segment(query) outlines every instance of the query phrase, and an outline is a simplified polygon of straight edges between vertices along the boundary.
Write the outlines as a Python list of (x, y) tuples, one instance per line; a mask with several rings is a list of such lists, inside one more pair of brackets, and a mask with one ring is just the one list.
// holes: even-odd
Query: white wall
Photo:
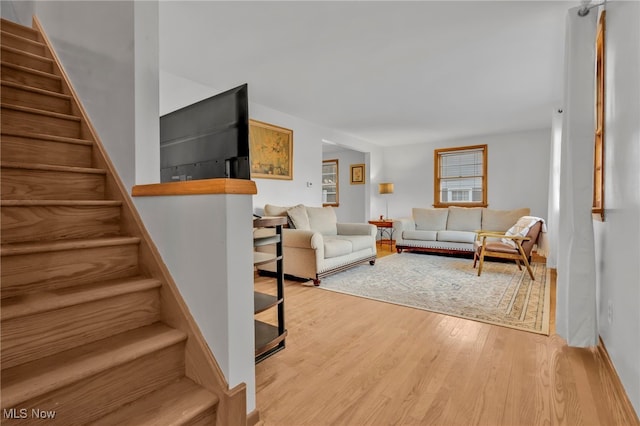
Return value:
[[(93, 1), (36, 1), (34, 10), (52, 43), (76, 91), (123, 182), (130, 189), (135, 180), (135, 101), (134, 2)], [(27, 21), (21, 17), (21, 22)]]
[[(341, 151), (327, 152), (323, 152), (323, 160), (337, 159), (339, 168), (339, 206), (334, 208), (339, 222), (345, 223), (354, 222), (365, 222), (370, 219), (365, 214), (365, 207), (369, 202), (369, 195), (364, 184), (350, 184), (350, 166), (353, 164), (365, 164), (366, 171), (370, 168), (365, 163), (366, 159), (364, 153), (352, 150), (339, 150)], [(370, 180), (368, 175), (366, 181)]]
[[(547, 218), (548, 186), (551, 128), (514, 133), (501, 134), (434, 143), (428, 143), (389, 148), (384, 149), (384, 165), (381, 173), (382, 179), (377, 180), (374, 184), (384, 181), (394, 182), (394, 193), (389, 198), (389, 216), (393, 218), (410, 216), (412, 207), (431, 207), (434, 201), (433, 192), (434, 170), (433, 149), (481, 144), (488, 144), (488, 203), (490, 209), (509, 209), (529, 206), (532, 215)], [(376, 201), (373, 207), (374, 211), (384, 209), (384, 199), (379, 194), (372, 194)]]
[(156, 1), (135, 1), (134, 6), (135, 23), (134, 27), (135, 43), (135, 184), (156, 183), (160, 181), (160, 171), (158, 166), (160, 157), (159, 146), (160, 135), (159, 120), (159, 7)]
[(148, 230), (202, 333), (210, 347), (230, 387), (243, 382), (247, 385), (247, 412), (255, 410), (254, 310), (253, 303), (253, 256), (251, 218), (251, 195), (197, 195), (193, 196), (137, 197), (136, 202)]
[[(640, 2), (611, 1), (607, 5), (606, 28), (605, 153), (605, 222), (594, 222), (596, 241), (597, 274), (599, 287), (599, 331), (615, 367), (636, 412), (640, 414), (640, 262), (640, 172), (640, 24)], [(609, 307), (612, 315), (609, 322)]]

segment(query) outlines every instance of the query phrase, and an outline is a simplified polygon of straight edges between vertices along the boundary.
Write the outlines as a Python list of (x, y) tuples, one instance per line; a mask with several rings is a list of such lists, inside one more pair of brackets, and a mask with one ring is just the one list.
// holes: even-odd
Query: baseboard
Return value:
[(605, 345), (601, 337), (599, 335), (599, 341), (597, 347), (597, 351), (607, 370), (607, 374), (611, 379), (617, 392), (624, 418), (628, 421), (623, 424), (636, 425), (640, 425), (640, 420), (624, 389), (623, 385), (611, 360)]
[(258, 426), (259, 421), (261, 425), (262, 423), (260, 420), (259, 411), (255, 408), (253, 411), (247, 414), (247, 423), (246, 421), (247, 426)]

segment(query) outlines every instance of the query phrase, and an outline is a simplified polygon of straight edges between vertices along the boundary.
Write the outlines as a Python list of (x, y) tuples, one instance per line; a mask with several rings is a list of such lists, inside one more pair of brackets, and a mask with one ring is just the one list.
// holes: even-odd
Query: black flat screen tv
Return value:
[(235, 88), (213, 96), (160, 117), (160, 156), (161, 182), (222, 178), (250, 179), (248, 92), (247, 83)]

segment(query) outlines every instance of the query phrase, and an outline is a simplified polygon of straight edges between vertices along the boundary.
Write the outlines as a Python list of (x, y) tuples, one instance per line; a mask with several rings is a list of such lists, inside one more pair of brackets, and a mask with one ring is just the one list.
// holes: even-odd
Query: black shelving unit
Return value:
[(285, 348), (285, 340), (287, 333), (284, 321), (284, 282), (282, 236), (282, 227), (287, 221), (286, 217), (263, 217), (254, 219), (253, 228), (274, 228), (276, 234), (254, 237), (254, 248), (264, 246), (271, 245), (275, 246), (275, 253), (259, 251), (254, 251), (254, 266), (272, 262), (276, 262), (276, 272), (275, 276), (276, 296), (254, 291), (254, 310), (255, 314), (271, 309), (277, 309), (277, 325), (269, 324), (255, 319), (255, 359), (257, 363)]

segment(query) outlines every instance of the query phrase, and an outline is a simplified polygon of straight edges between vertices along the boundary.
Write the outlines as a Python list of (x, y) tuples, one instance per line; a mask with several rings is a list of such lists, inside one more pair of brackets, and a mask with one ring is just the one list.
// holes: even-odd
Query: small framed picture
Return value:
[(365, 184), (365, 164), (354, 164), (350, 166), (350, 184)]

